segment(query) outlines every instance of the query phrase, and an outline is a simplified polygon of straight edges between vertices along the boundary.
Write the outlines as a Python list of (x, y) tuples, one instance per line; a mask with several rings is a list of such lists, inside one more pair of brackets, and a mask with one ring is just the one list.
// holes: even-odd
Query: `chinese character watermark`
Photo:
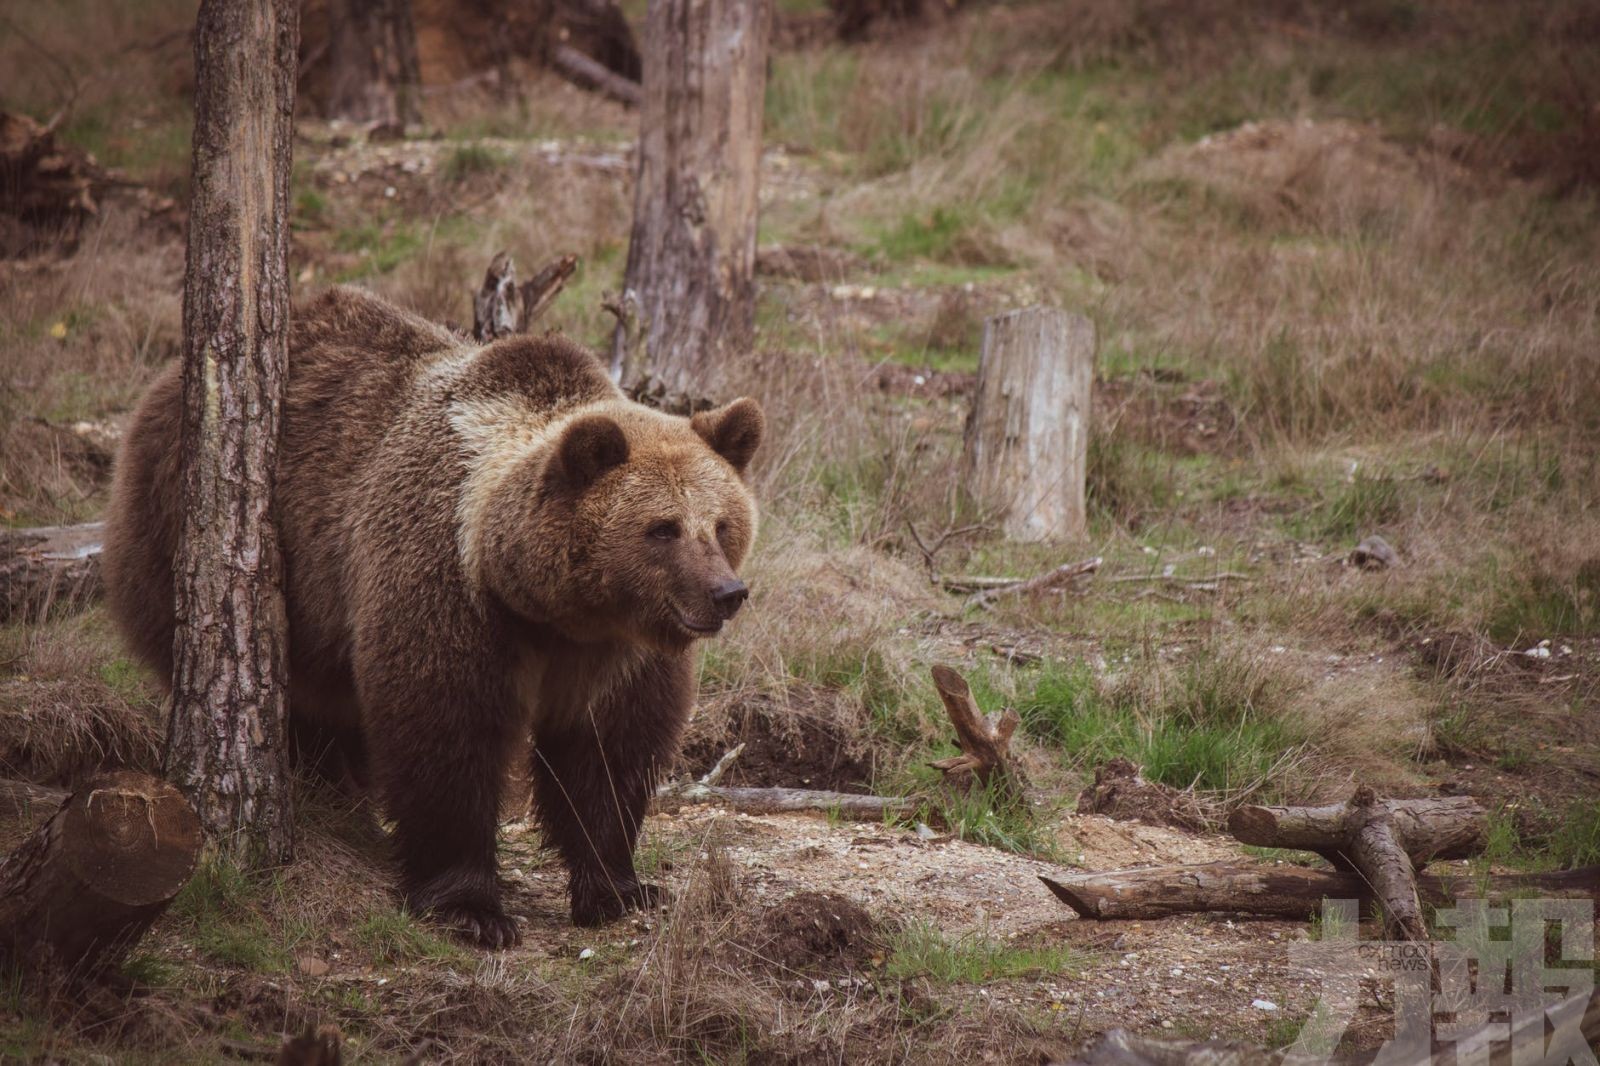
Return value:
[(1395, 1034), (1374, 1060), (1374, 1066), (1426, 1061), (1435, 1040), (1453, 1043), (1457, 1066), (1489, 1066), (1491, 1053), (1512, 1066), (1600, 1066), (1580, 1027), (1595, 981), (1595, 908), (1592, 900), (1530, 899), (1493, 907), (1485, 900), (1463, 900), (1436, 913), (1436, 925), (1454, 931), (1453, 939), (1429, 942), (1358, 940), (1358, 903), (1352, 900), (1325, 900), (1320, 940), (1290, 945), (1291, 962), (1321, 981), (1321, 996), (1290, 1052), (1307, 1060), (1329, 1060), (1356, 1015), (1364, 982), (1392, 982)]

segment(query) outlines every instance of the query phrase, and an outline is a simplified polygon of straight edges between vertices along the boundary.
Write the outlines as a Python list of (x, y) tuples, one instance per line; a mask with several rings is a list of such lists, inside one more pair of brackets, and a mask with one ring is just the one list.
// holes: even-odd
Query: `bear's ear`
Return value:
[(760, 445), (765, 429), (764, 413), (758, 403), (751, 398), (740, 398), (720, 408), (695, 414), (691, 420), (692, 429), (718, 454), (742, 475)]
[(571, 488), (581, 492), (606, 472), (626, 462), (629, 452), (627, 440), (620, 425), (608, 416), (595, 414), (581, 417), (570, 423), (563, 431), (556, 449), (554, 466), (560, 479)]

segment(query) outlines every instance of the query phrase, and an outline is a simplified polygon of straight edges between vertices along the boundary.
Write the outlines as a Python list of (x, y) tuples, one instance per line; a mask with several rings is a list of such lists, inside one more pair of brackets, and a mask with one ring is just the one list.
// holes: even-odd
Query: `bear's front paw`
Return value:
[(583, 927), (593, 927), (618, 919), (629, 911), (653, 909), (665, 903), (668, 897), (666, 890), (656, 885), (634, 881), (620, 882), (602, 882), (586, 885), (573, 885), (571, 914), (574, 924)]
[(505, 913), (496, 891), (482, 884), (483, 878), (457, 872), (437, 877), (431, 882), (408, 893), (407, 904), (413, 912), (427, 915), (451, 929), (467, 940), (490, 949), (513, 947), (520, 942), (520, 934), (514, 920)]
[(496, 950), (513, 947), (520, 943), (521, 936), (515, 921), (496, 904), (457, 903), (435, 906), (431, 911), (432, 916), (465, 939), (487, 949)]

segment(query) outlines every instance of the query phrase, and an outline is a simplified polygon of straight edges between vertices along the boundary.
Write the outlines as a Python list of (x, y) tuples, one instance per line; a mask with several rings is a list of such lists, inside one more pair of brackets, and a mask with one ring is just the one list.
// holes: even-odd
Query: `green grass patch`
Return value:
[(1549, 840), (1548, 851), (1550, 857), (1558, 868), (1566, 869), (1600, 864), (1600, 800), (1586, 800), (1577, 802), (1568, 808)]
[(425, 961), (442, 962), (463, 957), (463, 951), (448, 940), (438, 935), (404, 910), (373, 910), (353, 931), (356, 941), (370, 954), (391, 964)]
[(206, 861), (172, 903), (172, 914), (189, 925), (189, 938), (199, 952), (217, 962), (260, 973), (283, 972), (290, 968), (290, 948), (266, 919), (276, 885), (227, 861)]
[(473, 177), (495, 173), (505, 168), (510, 163), (505, 154), (492, 148), (473, 143), (464, 143), (457, 146), (446, 159), (442, 168), (444, 180), (453, 184)]
[(1268, 789), (1311, 739), (1288, 707), (1298, 683), (1266, 667), (1262, 661), (1236, 653), (1208, 654), (1204, 651), (1176, 669), (1143, 673), (1140, 683), (1123, 683), (1109, 689), (1083, 664), (1049, 665), (1040, 673), (1031, 692), (1022, 695), (1015, 704), (1027, 731), (1059, 746), (1077, 763), (1090, 766), (1120, 755), (1142, 766), (1147, 777), (1177, 787), (1228, 791)]
[(923, 977), (943, 984), (979, 984), (991, 981), (1076, 973), (1083, 969), (1087, 960), (1073, 948), (1058, 944), (1012, 944), (978, 931), (952, 938), (929, 923), (912, 923), (893, 934), (885, 971), (889, 977), (904, 980)]

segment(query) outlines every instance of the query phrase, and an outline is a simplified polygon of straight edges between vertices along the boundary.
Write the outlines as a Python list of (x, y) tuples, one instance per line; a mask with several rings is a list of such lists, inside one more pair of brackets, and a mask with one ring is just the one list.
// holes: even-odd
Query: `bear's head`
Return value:
[(575, 640), (623, 639), (670, 650), (715, 633), (737, 612), (749, 593), (737, 573), (756, 533), (757, 508), (744, 476), (764, 434), (764, 415), (755, 400), (744, 399), (686, 418), (670, 416), (624, 401), (602, 404), (575, 414), (553, 427), (545, 447), (498, 491), (483, 561), (483, 582), (502, 602), (527, 619), (550, 625)]

